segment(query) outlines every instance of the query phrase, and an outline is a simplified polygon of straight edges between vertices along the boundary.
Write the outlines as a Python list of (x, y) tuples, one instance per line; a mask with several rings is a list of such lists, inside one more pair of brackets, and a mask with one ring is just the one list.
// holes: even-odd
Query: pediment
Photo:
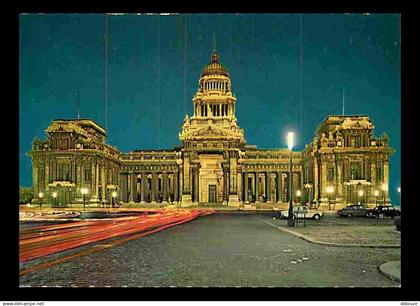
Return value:
[(186, 131), (183, 133), (183, 137), (195, 137), (199, 138), (214, 137), (237, 137), (239, 136), (237, 132), (233, 132), (229, 130), (208, 125), (207, 126), (201, 127), (197, 129)]

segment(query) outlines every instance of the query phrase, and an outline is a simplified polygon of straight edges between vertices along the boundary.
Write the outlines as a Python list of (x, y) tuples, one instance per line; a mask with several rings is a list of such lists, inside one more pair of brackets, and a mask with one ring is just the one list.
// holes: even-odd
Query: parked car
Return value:
[[(298, 218), (301, 219), (305, 218), (306, 219), (310, 219), (319, 220), (322, 216), (323, 218), (323, 212), (315, 210), (310, 210), (307, 206), (303, 205), (295, 205), (297, 206), (293, 206), (293, 217), (294, 219)], [(284, 211), (280, 211), (280, 218), (288, 218), (289, 216), (289, 211), (287, 210), (282, 210)]]
[(396, 229), (397, 231), (401, 231), (401, 218), (402, 217), (399, 216), (395, 217), (394, 222), (395, 226), (396, 224)]
[(365, 206), (358, 204), (352, 204), (342, 209), (337, 211), (338, 215), (341, 217), (366, 217), (368, 213), (368, 211)]
[(393, 218), (397, 216), (400, 216), (401, 214), (400, 210), (395, 207), (392, 205), (381, 205), (369, 210), (368, 211), (368, 216), (371, 217), (375, 217), (381, 219), (386, 218), (384, 217), (389, 217)]

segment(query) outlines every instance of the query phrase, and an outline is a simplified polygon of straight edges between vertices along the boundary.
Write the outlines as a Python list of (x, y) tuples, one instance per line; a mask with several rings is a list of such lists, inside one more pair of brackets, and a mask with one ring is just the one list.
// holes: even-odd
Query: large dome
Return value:
[(221, 75), (229, 77), (229, 74), (226, 68), (223, 64), (219, 62), (219, 57), (218, 53), (214, 51), (211, 56), (211, 62), (207, 65), (204, 68), (201, 74), (201, 78), (202, 77), (206, 75)]

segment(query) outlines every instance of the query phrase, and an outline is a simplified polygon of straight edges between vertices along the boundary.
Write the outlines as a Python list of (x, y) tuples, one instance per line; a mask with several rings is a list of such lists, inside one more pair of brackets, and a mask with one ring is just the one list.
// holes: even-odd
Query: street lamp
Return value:
[(57, 192), (53, 192), (52, 194), (54, 207), (55, 205), (56, 207), (56, 204)]
[(297, 190), (296, 193), (297, 198), (298, 196), (298, 201), (300, 205), (301, 190)]
[(288, 148), (290, 151), (290, 161), (289, 182), (289, 202), (288, 221), (287, 226), (291, 227), (295, 226), (295, 223), (293, 217), (293, 213), (292, 186), (292, 151), (294, 143), (294, 133), (292, 132), (288, 132), (287, 137)]
[(399, 195), (400, 203), (400, 210), (401, 208), (401, 187), (398, 187), (397, 190)]
[(361, 199), (360, 198), (364, 195), (364, 191), (363, 190), (359, 190), (358, 192), (359, 200), (359, 204), (361, 204)]
[(42, 199), (44, 195), (42, 192), (39, 192), (38, 196), (39, 198), (40, 208), (41, 210), (42, 204)]
[(377, 190), (374, 191), (375, 201), (375, 206), (377, 206), (377, 198), (379, 195), (379, 191)]
[(85, 201), (85, 197), (88, 192), (88, 189), (84, 187), (82, 189), (81, 187), (81, 192), (83, 196), (83, 201), (84, 211), (85, 209), (86, 204)]
[(112, 193), (112, 207), (115, 207), (115, 198), (117, 197), (117, 193), (118, 192), (114, 191)]
[(385, 183), (383, 183), (381, 187), (381, 188), (383, 192), (384, 201), (384, 205), (386, 205), (386, 192), (388, 188), (387, 184)]
[(326, 191), (328, 195), (328, 202), (329, 210), (331, 210), (331, 194), (333, 193), (334, 189), (332, 186), (327, 186), (326, 189)]

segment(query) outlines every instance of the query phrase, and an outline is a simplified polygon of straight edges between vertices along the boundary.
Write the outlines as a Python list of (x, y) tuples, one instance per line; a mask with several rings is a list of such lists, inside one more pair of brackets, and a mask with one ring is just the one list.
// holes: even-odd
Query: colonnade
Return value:
[(217, 90), (230, 91), (229, 81), (223, 81), (215, 80), (213, 81), (207, 81), (202, 83), (202, 89), (207, 90)]
[[(275, 202), (284, 202), (289, 201), (288, 186), (289, 186), (288, 179), (288, 172), (282, 171), (278, 171), (274, 172), (270, 171), (243, 171), (242, 173), (241, 185), (242, 195), (241, 199), (244, 203)], [(293, 172), (293, 190), (297, 190), (302, 188), (301, 180), (302, 176), (300, 170), (299, 172)], [(292, 198), (296, 198), (295, 193)]]
[(228, 117), (233, 115), (233, 113), (234, 109), (232, 104), (224, 103), (222, 104), (203, 104), (195, 105), (195, 116), (200, 117)]
[(171, 202), (175, 202), (179, 201), (179, 182), (178, 171), (146, 171), (136, 172), (121, 173), (121, 199), (123, 202), (140, 203), (150, 203)]

